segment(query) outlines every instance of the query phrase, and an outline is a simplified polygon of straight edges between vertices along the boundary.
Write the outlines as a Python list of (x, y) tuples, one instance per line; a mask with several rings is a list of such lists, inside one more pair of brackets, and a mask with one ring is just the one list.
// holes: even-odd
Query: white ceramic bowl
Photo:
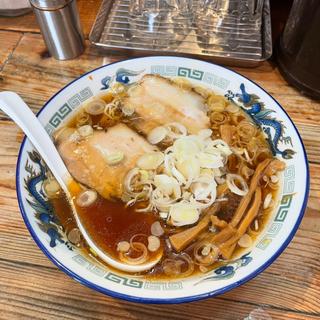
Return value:
[(44, 196), (41, 192), (41, 187), (45, 174), (41, 160), (32, 155), (33, 147), (27, 138), (23, 141), (18, 159), (16, 180), (18, 200), (22, 214), (29, 231), (40, 248), (59, 268), (81, 283), (93, 289), (112, 296), (137, 302), (150, 303), (174, 303), (187, 302), (220, 294), (238, 286), (256, 276), (272, 263), (286, 247), (297, 230), (303, 215), (308, 197), (309, 181), (307, 158), (301, 139), (294, 125), (284, 110), (272, 97), (256, 84), (235, 72), (214, 64), (193, 59), (161, 56), (132, 59), (115, 63), (101, 67), (86, 74), (67, 85), (49, 100), (39, 113), (39, 118), (49, 133), (61, 126), (84, 101), (106, 89), (113, 82), (134, 83), (147, 73), (154, 73), (169, 77), (182, 76), (194, 82), (208, 87), (234, 101), (245, 109), (263, 129), (269, 137), (271, 146), (277, 157), (286, 162), (286, 168), (282, 175), (282, 185), (277, 205), (269, 221), (249, 252), (224, 266), (205, 274), (185, 279), (178, 279), (170, 281), (148, 281), (140, 277), (119, 274), (115, 271), (96, 264), (68, 242), (65, 236), (52, 220), (53, 215)]

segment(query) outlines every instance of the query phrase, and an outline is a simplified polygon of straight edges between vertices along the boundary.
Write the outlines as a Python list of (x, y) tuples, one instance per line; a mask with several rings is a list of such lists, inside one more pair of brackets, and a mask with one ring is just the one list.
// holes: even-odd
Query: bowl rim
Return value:
[(25, 224), (34, 241), (43, 253), (62, 271), (75, 280), (89, 288), (110, 296), (131, 302), (150, 304), (177, 304), (196, 301), (219, 295), (227, 292), (241, 285), (254, 278), (262, 272), (272, 264), (286, 248), (289, 244), (297, 231), (306, 210), (310, 187), (310, 178), (309, 165), (306, 150), (299, 132), (289, 115), (276, 99), (258, 84), (245, 76), (227, 67), (199, 59), (189, 58), (170, 55), (162, 56), (148, 56), (134, 57), (125, 59), (100, 66), (85, 73), (65, 85), (50, 98), (37, 113), (37, 118), (43, 112), (51, 101), (65, 89), (75, 82), (91, 73), (114, 64), (120, 64), (124, 61), (154, 58), (160, 58), (187, 59), (215, 66), (219, 68), (226, 69), (237, 76), (243, 77), (268, 95), (280, 109), (284, 112), (296, 133), (302, 148), (306, 169), (306, 187), (303, 202), (296, 223), (283, 243), (265, 263), (242, 279), (224, 287), (204, 293), (178, 298), (151, 298), (141, 297), (120, 293), (100, 286), (95, 284), (72, 271), (50, 253), (44, 246), (29, 222), (26, 211), (23, 205), (22, 198), (22, 192), (20, 188), (20, 164), (25, 144), (27, 140), (26, 136), (24, 137), (19, 150), (16, 166), (16, 190), (18, 203), (21, 214)]

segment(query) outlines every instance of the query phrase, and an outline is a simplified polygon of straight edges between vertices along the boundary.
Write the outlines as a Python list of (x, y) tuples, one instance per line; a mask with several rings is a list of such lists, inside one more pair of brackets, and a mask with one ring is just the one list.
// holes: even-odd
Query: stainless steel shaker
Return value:
[(42, 33), (46, 45), (51, 55), (58, 60), (65, 60), (74, 58), (80, 55), (84, 50), (84, 38), (79, 17), (76, 0), (29, 0), (32, 6)]

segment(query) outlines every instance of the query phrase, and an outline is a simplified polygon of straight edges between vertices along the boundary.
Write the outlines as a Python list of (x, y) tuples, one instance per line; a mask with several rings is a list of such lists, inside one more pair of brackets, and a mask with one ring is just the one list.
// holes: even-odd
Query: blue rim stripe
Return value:
[(19, 151), (16, 168), (16, 180), (18, 204), (24, 221), (31, 235), (38, 246), (44, 253), (58, 268), (77, 281), (90, 288), (113, 297), (118, 298), (132, 302), (151, 304), (176, 304), (195, 301), (222, 294), (241, 285), (254, 278), (272, 264), (288, 245), (294, 236), (302, 220), (307, 204), (310, 186), (310, 178), (308, 161), (306, 151), (301, 137), (295, 125), (283, 107), (264, 89), (253, 81), (237, 72), (226, 67), (198, 59), (185, 58), (174, 56), (144, 56), (146, 57), (131, 58), (115, 62), (99, 67), (88, 72), (77, 78), (65, 86), (50, 98), (40, 110), (37, 114), (38, 117), (52, 100), (65, 89), (75, 82), (91, 73), (114, 64), (122, 63), (123, 61), (136, 60), (148, 58), (161, 59), (166, 58), (170, 58), (196, 61), (215, 66), (219, 68), (226, 69), (235, 74), (247, 80), (265, 92), (278, 106), (285, 114), (292, 125), (297, 135), (302, 147), (305, 162), (306, 174), (306, 188), (303, 203), (296, 223), (287, 238), (279, 249), (274, 253), (272, 257), (261, 266), (253, 272), (240, 280), (223, 288), (212, 291), (202, 294), (178, 298), (162, 299), (138, 297), (116, 292), (97, 285), (81, 277), (72, 271), (55, 258), (44, 246), (33, 229), (29, 221), (24, 207), (22, 201), (22, 193), (20, 189), (20, 164), (22, 155), (26, 141), (26, 136), (24, 138)]

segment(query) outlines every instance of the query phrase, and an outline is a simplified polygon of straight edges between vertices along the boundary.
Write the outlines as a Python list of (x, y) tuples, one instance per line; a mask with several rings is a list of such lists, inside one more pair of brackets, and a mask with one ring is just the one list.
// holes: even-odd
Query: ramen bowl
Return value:
[(237, 287), (256, 276), (271, 264), (289, 244), (301, 221), (307, 203), (309, 184), (308, 162), (303, 144), (296, 128), (282, 107), (265, 91), (255, 83), (235, 72), (217, 65), (193, 59), (161, 56), (131, 59), (100, 67), (83, 75), (66, 86), (51, 98), (40, 111), (38, 116), (49, 135), (67, 122), (81, 105), (89, 99), (104, 92), (112, 85), (117, 82), (127, 85), (135, 83), (146, 74), (157, 74), (167, 77), (184, 77), (197, 85), (209, 88), (240, 106), (265, 133), (275, 156), (285, 162), (286, 168), (281, 173), (281, 186), (271, 216), (251, 248), (231, 260), (211, 271), (186, 278), (159, 279), (153, 280), (149, 278), (122, 273), (98, 262), (70, 243), (59, 224), (50, 217), (48, 205), (42, 190), (42, 185), (46, 177), (46, 171), (43, 163), (35, 154), (33, 146), (28, 139), (24, 139), (19, 154), (16, 179), (18, 201), (23, 218), (32, 236), (39, 247), (47, 256), (54, 263), (64, 272), (79, 282), (95, 290), (111, 296), (135, 302), (148, 303), (179, 303), (192, 301), (220, 294)]

